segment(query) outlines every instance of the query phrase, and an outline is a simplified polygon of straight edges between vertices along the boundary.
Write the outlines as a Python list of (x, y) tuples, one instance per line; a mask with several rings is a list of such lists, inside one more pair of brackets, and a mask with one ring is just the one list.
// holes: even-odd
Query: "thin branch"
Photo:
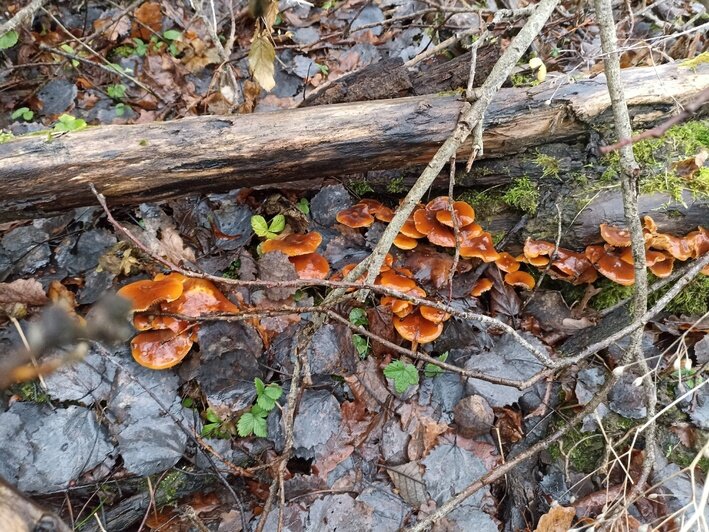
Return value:
[(38, 10), (42, 7), (46, 0), (32, 0), (28, 5), (21, 9), (9, 20), (0, 26), (0, 36), (2, 36), (9, 32), (17, 29), (26, 22), (30, 22)]

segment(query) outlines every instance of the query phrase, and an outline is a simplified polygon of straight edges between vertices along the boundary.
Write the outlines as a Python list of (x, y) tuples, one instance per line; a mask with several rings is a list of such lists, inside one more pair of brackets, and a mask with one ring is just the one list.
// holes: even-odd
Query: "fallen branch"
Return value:
[(30, 22), (38, 10), (42, 7), (46, 0), (32, 0), (28, 5), (21, 9), (9, 20), (0, 26), (0, 37), (11, 31), (15, 31), (22, 25), (28, 22)]

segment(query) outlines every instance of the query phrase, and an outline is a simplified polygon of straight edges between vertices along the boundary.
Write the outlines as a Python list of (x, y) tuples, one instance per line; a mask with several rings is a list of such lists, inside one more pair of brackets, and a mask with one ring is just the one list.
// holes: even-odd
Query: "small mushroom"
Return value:
[(239, 308), (225, 297), (219, 289), (210, 280), (195, 278), (188, 278), (184, 284), (184, 289), (180, 298), (174, 301), (167, 303), (161, 305), (163, 312), (182, 315), (192, 317), (198, 317), (213, 313), (234, 313), (239, 312)]
[(487, 232), (483, 232), (480, 236), (473, 238), (467, 240), (464, 244), (460, 246), (460, 256), (466, 258), (479, 258), (486, 262), (494, 262), (499, 256), (498, 252), (495, 249), (491, 235)]
[(323, 256), (317, 253), (310, 253), (308, 254), (289, 257), (289, 261), (293, 264), (300, 279), (324, 279), (328, 276), (330, 269), (328, 262)]
[(627, 263), (618, 256), (607, 252), (602, 246), (588, 246), (585, 251), (585, 255), (598, 271), (600, 273), (614, 282), (626, 286), (634, 285), (634, 269), (632, 265)]
[(314, 253), (322, 241), (322, 237), (320, 233), (316, 232), (310, 232), (305, 234), (290, 234), (282, 238), (266, 240), (261, 245), (261, 249), (263, 253), (279, 251), (290, 257)]
[(142, 280), (134, 282), (124, 286), (118, 290), (117, 294), (129, 300), (133, 311), (140, 312), (145, 311), (157, 304), (163, 302), (172, 302), (179, 298), (183, 292), (183, 283), (180, 278), (171, 276), (164, 276), (157, 280)]
[(520, 269), (520, 263), (510, 254), (506, 252), (500, 252), (498, 257), (495, 261), (495, 263), (499, 269), (505, 272), (514, 272)]
[(694, 251), (693, 247), (688, 239), (681, 237), (677, 237), (673, 235), (659, 233), (655, 233), (650, 237), (648, 244), (649, 248), (656, 250), (665, 251), (676, 259), (681, 261), (685, 261), (692, 257)]
[(436, 212), (426, 209), (419, 209), (414, 214), (414, 221), (416, 230), (426, 235), (428, 239), (432, 244), (444, 247), (455, 247), (456, 243), (455, 236), (453, 229), (442, 224), (436, 219)]
[(172, 367), (180, 363), (189, 352), (193, 344), (193, 334), (189, 332), (178, 333), (169, 329), (162, 329), (142, 332), (134, 337), (131, 342), (131, 353), (137, 363), (150, 369), (160, 370)]
[(387, 223), (393, 219), (394, 213), (390, 208), (385, 206), (380, 202), (376, 200), (370, 199), (361, 199), (357, 205), (365, 205), (369, 213), (374, 216), (378, 220)]
[(488, 278), (482, 278), (477, 281), (473, 287), (470, 294), (474, 297), (479, 297), (483, 293), (488, 291), (492, 288), (493, 284), (492, 280)]
[(433, 341), (439, 337), (443, 330), (443, 323), (434, 323), (422, 317), (420, 312), (416, 311), (401, 319), (394, 319), (393, 322), (395, 328), (401, 337), (412, 342), (412, 350), (416, 350), (418, 344), (428, 343)]
[(554, 277), (571, 283), (575, 285), (592, 283), (599, 277), (592, 264), (584, 254), (573, 251), (563, 248), (557, 248), (556, 258), (552, 262), (552, 267), (549, 271), (550, 275)]
[(425, 291), (419, 287), (414, 280), (391, 270), (382, 273), (377, 277), (376, 284), (388, 288), (407, 294), (415, 292), (419, 293), (423, 292), (422, 298), (426, 296)]
[(407, 220), (403, 225), (400, 231), (400, 233), (410, 238), (417, 239), (425, 238), (426, 234), (422, 233), (416, 229), (415, 223), (412, 214), (412, 217)]
[[(452, 203), (452, 209), (457, 220), (458, 227), (462, 228), (474, 222), (475, 218), (474, 208), (464, 201), (456, 201)], [(454, 227), (453, 217), (450, 208), (446, 206), (445, 208), (436, 211), (436, 218), (440, 223), (449, 227)]]
[(410, 250), (416, 248), (418, 244), (418, 240), (407, 236), (400, 232), (394, 239), (393, 243), (398, 249), (405, 250)]
[(528, 238), (525, 242), (523, 253), (526, 258), (531, 259), (543, 256), (551, 256), (555, 249), (555, 244), (548, 242), (539, 240), (535, 240)]
[(349, 227), (354, 228), (368, 227), (372, 225), (375, 219), (373, 215), (369, 213), (369, 211), (366, 205), (360, 203), (338, 212), (335, 219), (340, 223)]
[(383, 296), (380, 301), (381, 305), (389, 306), (392, 311), (392, 313), (401, 318), (406, 316), (411, 313), (414, 309), (414, 305), (407, 301), (403, 300), (390, 296)]
[(435, 324), (442, 323), (450, 318), (450, 314), (437, 308), (421, 305), (419, 308), (419, 312), (423, 318)]
[(136, 330), (141, 331), (165, 329), (170, 329), (177, 333), (178, 333), (184, 330), (189, 326), (188, 322), (169, 316), (142, 313), (140, 314), (136, 314), (133, 318), (133, 325)]
[(603, 223), (600, 226), (600, 230), (601, 236), (605, 242), (614, 247), (629, 247), (631, 244), (631, 237), (628, 230)]
[(520, 287), (527, 290), (532, 290), (535, 285), (535, 281), (533, 277), (528, 273), (523, 271), (516, 271), (505, 274), (504, 281), (508, 284), (512, 286)]

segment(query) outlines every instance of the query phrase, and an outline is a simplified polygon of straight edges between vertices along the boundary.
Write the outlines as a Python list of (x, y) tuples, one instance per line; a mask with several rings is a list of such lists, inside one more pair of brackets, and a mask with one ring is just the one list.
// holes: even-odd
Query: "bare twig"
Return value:
[(42, 7), (46, 0), (32, 0), (28, 5), (21, 9), (9, 20), (0, 26), (0, 36), (17, 29), (26, 22), (30, 22), (38, 10)]
[[(631, 315), (636, 320), (647, 311), (647, 299), (648, 293), (644, 235), (638, 206), (639, 184), (637, 176), (639, 168), (634, 156), (632, 147), (629, 143), (620, 147), (621, 180), (626, 223), (630, 230), (635, 278)], [(621, 81), (620, 64), (620, 55), (617, 49), (617, 40), (611, 0), (595, 0), (596, 17), (599, 26), (607, 83), (615, 121), (615, 131), (619, 139), (630, 138), (632, 134), (631, 123)], [(641, 473), (624, 506), (631, 503), (640, 496), (654, 464), (655, 438), (656, 426), (654, 420), (657, 399), (654, 380), (646, 361), (642, 347), (643, 327), (640, 327), (630, 334), (627, 356), (634, 359), (642, 371), (648, 417), (651, 421), (646, 429), (646, 454)], [(620, 511), (616, 506), (616, 517)]]

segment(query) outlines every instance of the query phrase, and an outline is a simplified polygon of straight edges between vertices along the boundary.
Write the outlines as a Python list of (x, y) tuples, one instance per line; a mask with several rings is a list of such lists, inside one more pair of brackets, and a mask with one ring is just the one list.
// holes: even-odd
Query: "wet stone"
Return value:
[(632, 419), (640, 419), (645, 417), (647, 412), (644, 400), (644, 395), (642, 386), (638, 387), (633, 384), (636, 378), (634, 375), (626, 374), (614, 385), (609, 394), (609, 408), (614, 412), (624, 417)]
[(52, 117), (63, 113), (72, 106), (77, 94), (77, 88), (75, 84), (68, 81), (66, 79), (58, 78), (50, 81), (43, 86), (37, 94), (37, 99), (42, 102), (41, 111), (41, 116)]
[[(183, 411), (177, 391), (178, 383), (177, 375), (171, 371), (155, 371), (140, 367), (131, 360), (126, 362), (117, 370), (107, 408), (111, 433), (118, 443), (118, 450), (123, 458), (125, 468), (133, 474), (144, 476), (164, 471), (174, 465), (181, 458), (186, 446), (187, 437), (170, 415), (164, 412), (163, 407), (179, 420), (183, 421)], [(149, 389), (153, 396), (144, 389)], [(126, 358), (131, 356), (126, 352)]]
[(461, 435), (470, 438), (489, 433), (494, 423), (494, 413), (491, 407), (483, 397), (474, 395), (463, 398), (457, 403), (454, 410), (454, 418)]
[(351, 375), (355, 369), (358, 359), (355, 354), (351, 330), (346, 326), (338, 324), (327, 324), (317, 330), (307, 351), (310, 363), (310, 370), (312, 375), (330, 375), (334, 374), (344, 376)]
[[(111, 383), (115, 373), (114, 365), (107, 364), (105, 360), (92, 344), (84, 359), (74, 364), (60, 366), (55, 372), (49, 374), (44, 377), (48, 392), (51, 397), (59, 401), (75, 401), (88, 406), (96, 402), (106, 400), (111, 389)], [(63, 351), (57, 350), (55, 357), (66, 356)]]
[(336, 214), (340, 211), (349, 207), (353, 204), (348, 192), (342, 184), (338, 184), (324, 187), (313, 197), (310, 203), (311, 216), (316, 223), (326, 227), (332, 227), (336, 222)]
[(399, 465), (408, 462), (407, 449), (410, 439), (410, 434), (402, 429), (398, 420), (394, 418), (390, 418), (383, 427), (380, 445), (382, 456), (388, 465)]
[(303, 395), (294, 425), (294, 446), (296, 455), (303, 458), (311, 458), (318, 457), (324, 448), (326, 443), (332, 435), (340, 429), (341, 415), (340, 406), (335, 397), (326, 391), (314, 391), (306, 390)]
[[(7, 413), (0, 414), (0, 437), (3, 458), (0, 462), (0, 469), (5, 477), (23, 491), (40, 494), (63, 489), (82, 475), (107, 460), (114, 449), (103, 427), (99, 424), (93, 411), (80, 406), (72, 405), (66, 408), (53, 409), (47, 405), (40, 405), (32, 403), (15, 403)], [(1, 470), (3, 464), (14, 464), (15, 471)]]
[(31, 274), (48, 264), (51, 254), (50, 248), (48, 242), (49, 234), (42, 229), (38, 229), (32, 225), (27, 225), (15, 229), (8, 232), (2, 239), (1, 244), (5, 251), (9, 261), (13, 264), (12, 271), (15, 275)]
[(95, 303), (109, 290), (112, 288), (113, 282), (115, 275), (108, 271), (98, 271), (94, 270), (84, 276), (85, 283), (78, 295), (77, 302), (82, 305)]

